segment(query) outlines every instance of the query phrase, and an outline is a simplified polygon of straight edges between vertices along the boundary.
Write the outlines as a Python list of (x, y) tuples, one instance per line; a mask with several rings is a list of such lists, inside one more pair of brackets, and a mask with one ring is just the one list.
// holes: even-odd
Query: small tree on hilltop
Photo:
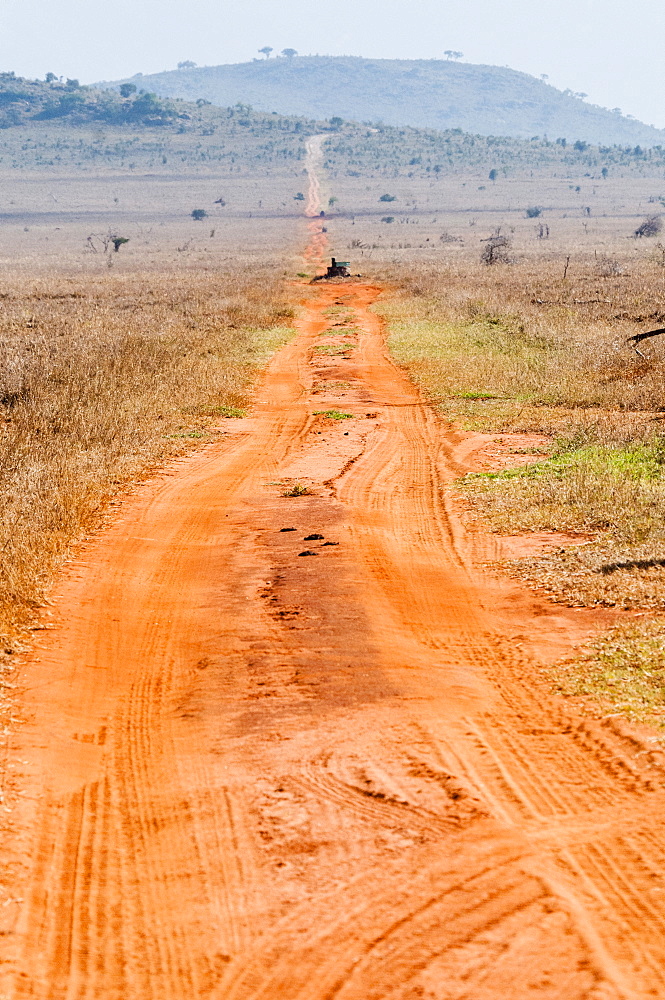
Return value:
[(183, 60), (185, 61), (178, 62), (177, 66), (178, 70), (182, 70), (196, 68), (197, 64), (191, 60)]
[(257, 51), (260, 51), (258, 52), (265, 55), (266, 59), (268, 59), (273, 51), (273, 48), (269, 46), (265, 46)]
[(119, 89), (120, 95), (124, 98), (128, 98), (137, 91), (137, 87), (133, 84), (129, 83), (126, 83), (121, 85)]
[(290, 60), (299, 54), (296, 49), (290, 48), (286, 48), (282, 50), (281, 54)]

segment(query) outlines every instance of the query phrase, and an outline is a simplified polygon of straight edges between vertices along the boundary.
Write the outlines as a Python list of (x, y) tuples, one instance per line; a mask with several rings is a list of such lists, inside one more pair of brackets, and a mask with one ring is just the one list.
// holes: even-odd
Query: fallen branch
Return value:
[(665, 334), (665, 328), (660, 328), (658, 329), (641, 333), (629, 337), (626, 342), (632, 345), (636, 352), (639, 356), (645, 358), (636, 345), (644, 340), (658, 335)]

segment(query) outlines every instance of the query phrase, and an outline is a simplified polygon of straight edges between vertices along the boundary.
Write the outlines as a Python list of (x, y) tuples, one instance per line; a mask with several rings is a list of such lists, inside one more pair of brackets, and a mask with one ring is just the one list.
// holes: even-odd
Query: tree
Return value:
[(295, 200), (299, 201), (303, 201), (305, 200), (305, 196), (302, 192), (298, 192), (297, 194), (293, 196)]
[(290, 60), (299, 54), (296, 49), (290, 48), (286, 48), (282, 50), (281, 54)]
[(492, 182), (496, 182), (498, 175), (498, 170), (494, 168), (492, 168), (489, 173), (488, 177)]
[(526, 208), (526, 218), (538, 218), (542, 213), (542, 208), (539, 206), (532, 206)]
[(634, 232), (635, 238), (646, 237), (652, 237), (659, 234), (663, 227), (663, 223), (661, 217), (654, 215), (647, 217)]
[(207, 217), (207, 213), (204, 209), (198, 208), (191, 211), (191, 217), (196, 221), (201, 221)]
[(379, 202), (392, 202), (396, 200), (396, 196), (389, 194), (384, 194), (379, 197)]
[(128, 98), (137, 91), (137, 87), (133, 84), (129, 83), (125, 83), (120, 86), (119, 90), (122, 98)]
[(266, 59), (268, 59), (273, 51), (273, 48), (269, 46), (265, 46), (257, 51), (260, 51), (258, 52), (265, 55)]
[(340, 127), (344, 123), (342, 118), (338, 116), (334, 116), (328, 120), (330, 124), (335, 127)]
[(180, 70), (196, 68), (197, 65), (196, 62), (189, 60), (178, 62), (177, 69)]
[(463, 57), (464, 53), (459, 51), (453, 50), (445, 50), (444, 54), (448, 60), (457, 60)]
[(45, 81), (48, 85), (49, 84), (57, 80), (57, 75), (51, 72), (48, 72), (45, 77)]
[(66, 85), (67, 89), (74, 90), (79, 89), (80, 85), (79, 80), (74, 78), (72, 79), (68, 78), (66, 81)]

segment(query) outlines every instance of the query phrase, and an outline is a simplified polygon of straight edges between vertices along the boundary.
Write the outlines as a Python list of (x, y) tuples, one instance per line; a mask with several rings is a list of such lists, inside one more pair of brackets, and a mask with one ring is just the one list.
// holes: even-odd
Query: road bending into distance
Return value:
[[(23, 670), (24, 719), (14, 750), (23, 763), (24, 795), (15, 813), (18, 895), (4, 913), (6, 993), (13, 1000), (479, 1000), (542, 998), (629, 1000), (665, 996), (665, 776), (659, 757), (623, 736), (615, 724), (586, 720), (538, 687), (536, 666), (514, 641), (487, 585), (472, 568), (463, 533), (447, 508), (447, 485), (456, 473), (453, 437), (387, 356), (382, 325), (370, 308), (381, 290), (359, 283), (305, 287), (296, 338), (275, 356), (261, 383), (251, 419), (138, 489), (62, 580), (53, 596), (53, 628)], [(336, 422), (316, 413), (333, 407), (354, 416)], [(304, 496), (283, 496), (297, 484), (310, 488)]]

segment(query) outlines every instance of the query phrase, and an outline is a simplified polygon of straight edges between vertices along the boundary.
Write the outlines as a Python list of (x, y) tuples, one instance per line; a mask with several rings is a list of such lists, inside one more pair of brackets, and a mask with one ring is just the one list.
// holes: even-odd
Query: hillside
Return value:
[(323, 119), (338, 116), (360, 122), (378, 122), (442, 130), (457, 129), (482, 135), (503, 135), (529, 139), (536, 135), (595, 143), (651, 146), (665, 143), (664, 131), (579, 99), (525, 73), (502, 67), (431, 60), (382, 60), (347, 57), (307, 57), (259, 59), (248, 63), (174, 70), (101, 85), (116, 87), (126, 81), (168, 98), (204, 99), (221, 106), (247, 102), (261, 111)]
[(325, 169), (330, 177), (440, 178), (449, 175), (471, 175), (486, 179), (492, 170), (492, 180), (530, 176), (580, 177), (661, 176), (665, 161), (665, 149), (659, 147), (597, 146), (581, 141), (509, 138), (467, 134), (458, 129), (445, 131), (412, 127), (370, 126), (349, 122), (328, 122), (262, 112), (242, 103), (224, 109), (200, 99), (197, 103), (162, 98), (138, 88), (124, 98), (116, 91), (65, 83), (23, 79), (11, 73), (0, 73), (0, 170), (46, 170), (68, 166), (91, 172), (149, 172), (165, 176), (176, 170), (196, 173), (253, 171), (302, 173), (306, 138), (317, 133), (330, 134), (323, 148)]

